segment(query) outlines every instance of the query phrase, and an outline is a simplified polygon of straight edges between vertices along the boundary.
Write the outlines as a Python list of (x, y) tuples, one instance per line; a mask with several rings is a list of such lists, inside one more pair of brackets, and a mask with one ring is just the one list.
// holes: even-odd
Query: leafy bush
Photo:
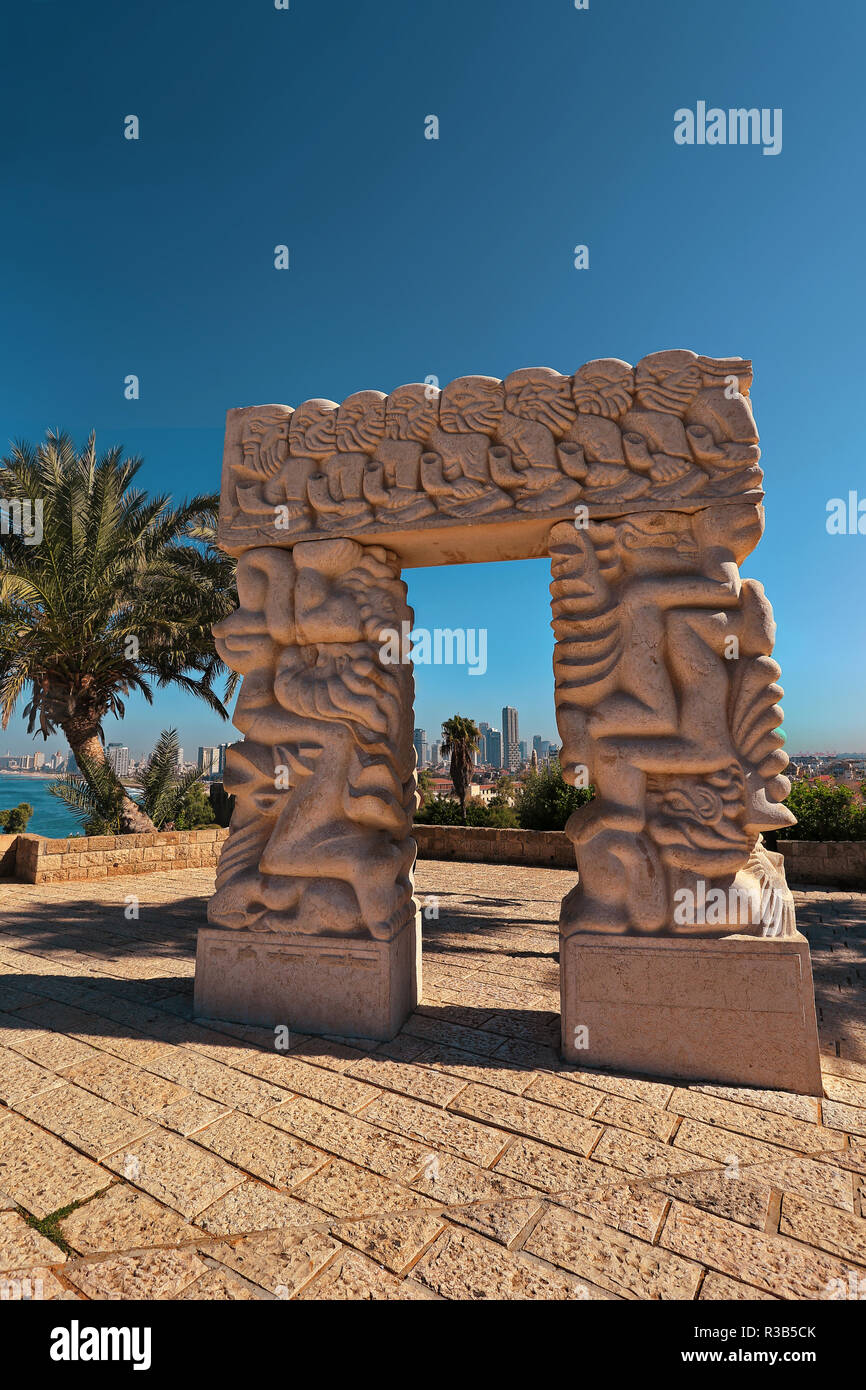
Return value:
[(438, 796), (432, 796), (415, 814), (415, 822), (420, 824), (443, 825), (459, 825), (463, 823), (459, 805), (454, 799)]
[(29, 820), (33, 814), (34, 808), (30, 803), (22, 802), (12, 809), (0, 809), (0, 833), (22, 833), (26, 831)]
[(432, 788), (431, 775), (428, 769), (418, 770), (417, 777), (417, 789), (420, 800), (420, 809), (425, 808), (434, 797), (434, 793)]
[(514, 809), (509, 803), (499, 796), (494, 796), (486, 805), (479, 800), (472, 800), (467, 807), (467, 824), (471, 826), (506, 828), (518, 828), (518, 820)]
[(520, 827), (533, 830), (563, 830), (572, 812), (592, 799), (594, 794), (594, 788), (578, 788), (570, 786), (565, 782), (559, 762), (551, 762), (536, 772), (530, 772), (518, 794), (516, 809)]
[(190, 830), (206, 827), (217, 823), (213, 807), (209, 798), (202, 785), (198, 782), (189, 789), (174, 820), (174, 828), (178, 830)]
[(816, 781), (796, 780), (785, 803), (798, 819), (798, 825), (780, 830), (778, 838), (817, 841), (837, 841), (866, 840), (866, 806), (845, 786)]

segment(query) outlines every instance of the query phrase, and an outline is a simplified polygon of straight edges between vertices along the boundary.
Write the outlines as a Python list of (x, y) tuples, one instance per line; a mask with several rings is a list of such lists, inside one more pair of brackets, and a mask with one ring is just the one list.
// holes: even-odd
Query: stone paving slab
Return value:
[[(824, 1073), (823, 1098), (589, 1071), (559, 1062), (557, 922), (560, 901), (575, 879), (568, 871), (422, 861), (418, 867), (419, 892), (439, 899), (439, 919), (424, 922), (425, 997), (398, 1037), (387, 1044), (293, 1036), (281, 1052), (270, 1030), (192, 1019), (195, 936), (214, 886), (211, 869), (37, 887), (0, 881), (0, 1263), (4, 1297), (25, 1297), (28, 1278), (45, 1299), (327, 1300), (554, 1299), (804, 1300), (836, 1297), (866, 1276), (866, 894), (797, 890), (799, 921), (812, 946)], [(138, 921), (123, 915), (130, 892), (140, 900)]]

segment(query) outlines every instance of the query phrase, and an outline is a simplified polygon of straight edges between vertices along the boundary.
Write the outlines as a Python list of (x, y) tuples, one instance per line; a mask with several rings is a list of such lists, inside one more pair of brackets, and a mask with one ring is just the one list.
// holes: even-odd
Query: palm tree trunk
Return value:
[[(74, 723), (63, 723), (62, 726), (82, 776), (87, 780), (87, 764), (110, 768), (98, 731), (92, 728), (83, 729)], [(121, 789), (120, 820), (123, 833), (151, 833), (157, 829), (150, 818), (127, 793), (120, 779), (116, 778)]]

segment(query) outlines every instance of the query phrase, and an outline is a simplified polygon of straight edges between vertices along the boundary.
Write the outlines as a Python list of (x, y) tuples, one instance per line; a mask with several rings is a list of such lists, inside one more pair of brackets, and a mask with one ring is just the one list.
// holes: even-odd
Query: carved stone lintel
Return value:
[(544, 534), (554, 519), (573, 517), (579, 505), (594, 517), (677, 506), (693, 510), (715, 500), (762, 498), (758, 438), (750, 405), (751, 363), (741, 358), (715, 359), (679, 350), (650, 354), (633, 367), (615, 358), (588, 362), (570, 377), (542, 367), (518, 369), (502, 381), (481, 375), (456, 379), (442, 390), (419, 384), (401, 386), (387, 397), (376, 391), (359, 391), (341, 403), (316, 398), (296, 408), (267, 404), (228, 412), (220, 519), (220, 544), (232, 554), (263, 545), (291, 546), (300, 541), (340, 535), (388, 545), (406, 566), (542, 555)]

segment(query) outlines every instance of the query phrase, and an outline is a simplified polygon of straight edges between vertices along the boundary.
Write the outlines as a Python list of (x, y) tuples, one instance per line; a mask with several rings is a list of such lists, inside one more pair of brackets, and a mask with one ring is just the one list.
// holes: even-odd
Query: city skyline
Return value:
[[(592, 357), (638, 358), (663, 346), (749, 356), (770, 508), (765, 535), (744, 573), (760, 575), (776, 613), (788, 746), (839, 750), (866, 742), (859, 692), (866, 681), (866, 608), (838, 598), (861, 591), (866, 535), (828, 531), (828, 503), (864, 490), (858, 400), (862, 336), (859, 296), (838, 290), (861, 279), (861, 185), (847, 173), (845, 142), (831, 142), (814, 114), (844, 99), (847, 126), (857, 128), (864, 97), (857, 67), (864, 16), (810, 13), (809, 24), (779, 28), (777, 12), (734, 0), (730, 19), (695, 49), (695, 5), (671, 0), (664, 24), (665, 62), (647, 70), (645, 55), (659, 39), (656, 8), (625, 0), (606, 39), (592, 12), (554, 6), (540, 28), (530, 7), (501, 3), (464, 9), (459, 56), (449, 47), (448, 26), (431, 25), (423, 46), (381, 6), (345, 14), (344, 45), (323, 58), (315, 7), (292, 7), (291, 42), (312, 57), (285, 81), (285, 52), (262, 10), (230, 34), (215, 25), (208, 59), (230, 73), (217, 104), (202, 102), (188, 75), (201, 53), (200, 16), (183, 8), (142, 25), (121, 7), (110, 21), (128, 59), (121, 72), (102, 65), (60, 117), (56, 103), (70, 65), (90, 65), (92, 54), (73, 7), (51, 7), (51, 23), (34, 30), (27, 6), (9, 12), (7, 49), (18, 56), (0, 93), (6, 127), (17, 131), (7, 159), (7, 186), (17, 214), (0, 228), (5, 263), (16, 268), (4, 304), (7, 332), (0, 336), (0, 453), (12, 439), (40, 440), (50, 425), (144, 457), (139, 486), (180, 497), (219, 490), (226, 409), (263, 402), (300, 402), (476, 373), (499, 377), (536, 362), (568, 373)], [(430, 665), (416, 671), (415, 723), (432, 729), (442, 712), (515, 703), (527, 727), (554, 738), (548, 562), (528, 561), (406, 570), (407, 595), (419, 625), (487, 631), (487, 674)], [(754, 149), (675, 144), (673, 113), (710, 93), (718, 104), (784, 108), (785, 148), (772, 159)], [(159, 690), (153, 706), (132, 694), (123, 726), (106, 720), (105, 738), (144, 751), (171, 725), (188, 747), (235, 739), (228, 726), (180, 692)], [(324, 70), (330, 83), (358, 94), (349, 115), (321, 114), (310, 150), (294, 150), (289, 171), (283, 130), (304, 128), (320, 103)], [(228, 150), (239, 210), (252, 186), (274, 190), (258, 216), (225, 216), (225, 190), (213, 167)], [(33, 185), (33, 168), (65, 208), (62, 252)], [(391, 55), (392, 81), (358, 69), (353, 54), (368, 44)], [(826, 662), (844, 652), (845, 675), (827, 700)], [(123, 139), (123, 115), (139, 105), (141, 140)], [(31, 746), (20, 713), (7, 731), (11, 746)], [(59, 321), (77, 324), (75, 353), (52, 328)], [(429, 110), (442, 117), (438, 141), (423, 136)], [(362, 235), (348, 237), (336, 187)], [(479, 111), (478, 84), (504, 73)], [(740, 209), (735, 244), (720, 208)], [(833, 61), (812, 63), (813, 45), (823, 39)], [(277, 243), (290, 248), (289, 269), (274, 268)], [(670, 206), (688, 207), (671, 240)], [(575, 244), (588, 245), (588, 269), (575, 267)], [(840, 186), (846, 189), (846, 217), (832, 217)], [(33, 104), (31, 72), (38, 72), (45, 100)], [(123, 395), (130, 372), (140, 381), (137, 400)], [(599, 109), (606, 111), (604, 139), (592, 133)], [(117, 237), (117, 209), (135, 209)]]
[[(185, 747), (195, 748), (199, 755), (203, 748), (217, 749), (241, 741), (242, 735), (229, 723), (221, 723), (216, 728), (228, 737), (214, 739), (208, 744), (196, 736), (196, 729), (191, 718), (185, 735), (183, 728), (177, 729), (181, 753)], [(44, 743), (40, 735), (27, 736), (27, 740), (14, 747), (10, 744), (0, 754), (0, 758), (32, 756), (36, 752), (42, 752), (46, 758), (52, 756), (44, 750), (57, 745), (65, 758), (70, 752), (60, 731)], [(105, 738), (105, 750), (124, 747), (128, 750), (130, 762), (139, 762), (151, 752), (158, 736), (159, 729), (150, 743), (134, 743), (132, 739)], [(526, 743), (530, 752), (535, 738), (558, 746), (560, 741), (554, 722), (553, 732), (534, 730), (530, 736), (517, 740)], [(441, 741), (441, 727), (443, 722), (454, 714), (463, 714), (464, 710), (459, 708), (426, 726), (416, 719), (415, 728), (435, 729), (437, 742)], [(124, 732), (124, 721), (106, 719), (105, 729), (111, 728), (116, 735)], [(493, 725), (469, 715), (480, 729), (485, 725), (496, 732), (502, 733), (501, 725)], [(506, 708), (512, 708), (519, 715), (518, 706), (500, 706), (500, 719)], [(196, 706), (191, 713), (198, 712)]]

